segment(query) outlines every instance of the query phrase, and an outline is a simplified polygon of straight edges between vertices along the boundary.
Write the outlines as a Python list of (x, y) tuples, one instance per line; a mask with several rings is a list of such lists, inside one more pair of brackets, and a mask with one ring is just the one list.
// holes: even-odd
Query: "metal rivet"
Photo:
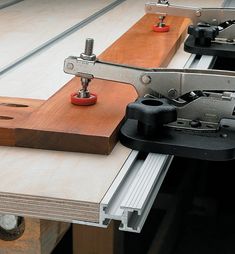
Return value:
[(224, 133), (219, 136), (222, 138), (227, 138), (229, 136), (225, 133)]
[(146, 75), (141, 76), (141, 81), (143, 84), (147, 84), (151, 83), (151, 77), (145, 74)]
[(192, 120), (190, 123), (191, 127), (193, 128), (197, 128), (201, 127), (201, 122), (198, 120)]
[(177, 90), (173, 88), (171, 88), (168, 92), (168, 97), (172, 99), (176, 98), (178, 93), (177, 94)]
[(219, 24), (218, 23), (217, 19), (212, 19), (212, 24), (217, 25), (215, 24)]
[(196, 14), (197, 17), (200, 17), (201, 15), (201, 11), (199, 10), (197, 10), (195, 14)]
[(68, 68), (66, 69), (73, 70), (74, 69), (74, 65), (72, 63), (68, 63), (66, 67)]

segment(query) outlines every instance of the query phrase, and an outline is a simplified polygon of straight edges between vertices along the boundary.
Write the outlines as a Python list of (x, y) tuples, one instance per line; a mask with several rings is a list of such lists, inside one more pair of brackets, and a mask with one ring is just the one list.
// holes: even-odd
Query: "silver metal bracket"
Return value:
[(145, 9), (146, 13), (156, 14), (171, 15), (178, 16), (187, 17), (191, 19), (193, 24), (196, 25), (201, 24), (199, 23), (208, 24), (214, 26), (218, 26), (219, 32), (218, 38), (229, 40), (235, 39), (235, 25), (233, 22), (229, 25), (224, 28), (220, 25), (226, 22), (230, 22), (235, 20), (235, 8), (208, 8), (190, 7), (184, 6), (172, 5), (167, 2), (166, 4), (150, 2), (145, 4)]
[(235, 8), (207, 8), (193, 7), (176, 5), (172, 5), (168, 3), (165, 4), (152, 2), (149, 2), (145, 4), (145, 9), (146, 13), (159, 14), (167, 14), (177, 16), (187, 17), (191, 19), (194, 25), (196, 25), (199, 23), (206, 23), (212, 25), (218, 25), (227, 21), (235, 19)]
[(111, 220), (120, 221), (120, 230), (129, 232), (140, 233), (146, 220), (152, 206), (154, 202), (174, 156), (153, 153), (145, 154), (145, 155), (137, 151), (133, 150), (122, 167), (119, 173), (100, 203), (100, 214), (99, 223), (93, 223), (74, 220), (73, 223), (81, 224), (99, 227), (107, 228)]
[(96, 78), (101, 79), (115, 81), (133, 85), (140, 96), (144, 96), (146, 94), (154, 92), (160, 94), (166, 98), (173, 100), (177, 99), (186, 94), (192, 91), (211, 91), (215, 90), (226, 91), (235, 91), (235, 73), (231, 71), (209, 70), (187, 69), (166, 69), (162, 68), (156, 69), (145, 69), (124, 65), (115, 64), (106, 62), (102, 62), (98, 60), (94, 61), (90, 61), (84, 60), (78, 57), (68, 57), (64, 63), (64, 72), (70, 74), (82, 77)]

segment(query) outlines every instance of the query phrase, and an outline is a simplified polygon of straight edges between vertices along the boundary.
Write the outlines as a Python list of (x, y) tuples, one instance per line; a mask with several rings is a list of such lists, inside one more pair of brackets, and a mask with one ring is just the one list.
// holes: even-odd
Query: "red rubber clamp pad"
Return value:
[(158, 32), (168, 32), (170, 30), (170, 26), (167, 25), (163, 27), (160, 27), (156, 25), (153, 26), (153, 31)]
[(97, 95), (92, 93), (90, 93), (90, 97), (88, 98), (79, 98), (77, 95), (77, 93), (73, 93), (72, 95), (71, 93), (71, 103), (75, 105), (83, 106), (87, 106), (96, 104), (97, 100)]

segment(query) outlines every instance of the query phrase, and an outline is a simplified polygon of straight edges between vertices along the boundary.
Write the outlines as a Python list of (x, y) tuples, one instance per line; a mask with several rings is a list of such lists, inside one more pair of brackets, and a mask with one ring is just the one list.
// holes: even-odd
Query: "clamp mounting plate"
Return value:
[(235, 158), (235, 132), (234, 128), (229, 126), (225, 124), (217, 131), (208, 133), (209, 132), (201, 133), (165, 127), (158, 132), (155, 137), (146, 138), (146, 137), (138, 133), (137, 130), (138, 120), (128, 119), (124, 124), (121, 129), (120, 134), (120, 140), (122, 144), (130, 148), (141, 151), (156, 153), (170, 154), (182, 157), (186, 157), (205, 160), (216, 161), (224, 161), (231, 160)]
[(195, 45), (195, 40), (193, 36), (191, 35), (189, 35), (184, 44), (184, 50), (189, 53), (200, 55), (209, 55), (214, 56), (231, 58), (235, 58), (235, 46), (234, 44), (226, 43), (212, 42), (211, 46), (205, 47)]

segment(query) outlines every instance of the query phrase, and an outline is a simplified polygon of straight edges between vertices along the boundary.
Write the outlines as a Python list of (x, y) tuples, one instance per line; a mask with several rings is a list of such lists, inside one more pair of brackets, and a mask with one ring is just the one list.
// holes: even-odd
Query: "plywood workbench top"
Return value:
[[(49, 198), (66, 199), (76, 201), (96, 203), (103, 197), (110, 185), (130, 153), (130, 149), (118, 144), (109, 156), (75, 153), (68, 153), (44, 150), (19, 148), (13, 149), (6, 147), (1, 147), (0, 152), (0, 179), (2, 179), (0, 186), (0, 192), (5, 192), (6, 190), (10, 193), (18, 194), (22, 194), (41, 197), (46, 196)], [(11, 152), (12, 157), (7, 156)]]
[(103, 8), (112, 2), (112, 0), (100, 0), (95, 2), (92, 0), (81, 1), (83, 0), (59, 0), (55, 1), (51, 0), (47, 1), (29, 0), (25, 0), (21, 2), (4, 9), (0, 10), (0, 29), (1, 33), (0, 38), (0, 69), (14, 61), (16, 59), (21, 57), (33, 49), (39, 46), (74, 25)]
[[(86, 220), (97, 222), (99, 215), (99, 204), (123, 165), (131, 151), (118, 143), (109, 156), (38, 150), (21, 148), (0, 147), (0, 212), (16, 213), (20, 215), (37, 216), (37, 209), (39, 202), (45, 202), (41, 213), (42, 218), (63, 220), (64, 214), (72, 220), (79, 212)], [(79, 55), (84, 49), (85, 38), (92, 36), (95, 40), (95, 53), (98, 55), (144, 15), (144, 6), (145, 0), (128, 0), (98, 19), (47, 50), (26, 62), (0, 78), (0, 96), (7, 96), (42, 99), (46, 99), (53, 94), (72, 77), (63, 73), (62, 69), (64, 59), (70, 55)], [(11, 61), (21, 56), (28, 50), (29, 51), (53, 34), (49, 29), (44, 34), (45, 21), (41, 20), (41, 34), (32, 42), (27, 41), (20, 50), (15, 42), (18, 37), (22, 45), (26, 34), (30, 37), (30, 29), (34, 28), (33, 22), (37, 22), (37, 16), (51, 14), (54, 10), (49, 6), (55, 1), (32, 1), (26, 0), (19, 4), (0, 11), (0, 28), (2, 37), (0, 41), (1, 67), (7, 64), (8, 56)], [(57, 2), (54, 8), (66, 8), (64, 17), (61, 13), (54, 21), (48, 18), (57, 29), (56, 34), (63, 26), (62, 30), (97, 9), (112, 1), (93, 1), (61, 1)], [(21, 30), (11, 35), (12, 30), (17, 23), (21, 25)], [(85, 213), (82, 207), (89, 207), (91, 212)], [(67, 2), (76, 2), (78, 7), (74, 8), (72, 3), (67, 6)], [(30, 8), (37, 8), (42, 11), (31, 12)], [(15, 21), (7, 19), (10, 12)], [(83, 10), (81, 15), (76, 16), (80, 9)], [(68, 16), (73, 16), (72, 20), (68, 20)], [(36, 5), (30, 7), (29, 2)], [(216, 1), (207, 1), (208, 4)], [(20, 6), (27, 5), (26, 9)]]

